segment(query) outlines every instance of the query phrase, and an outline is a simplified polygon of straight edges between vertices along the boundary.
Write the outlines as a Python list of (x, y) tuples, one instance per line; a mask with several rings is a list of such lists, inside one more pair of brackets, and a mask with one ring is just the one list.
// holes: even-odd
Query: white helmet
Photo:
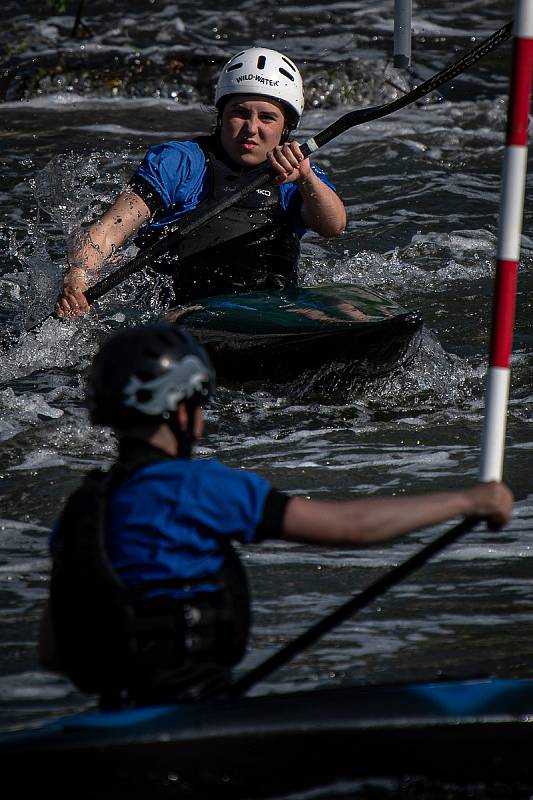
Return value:
[(257, 94), (273, 98), (287, 105), (296, 115), (296, 122), (293, 128), (298, 126), (304, 106), (304, 100), (302, 78), (295, 64), (286, 56), (277, 51), (265, 48), (249, 48), (234, 55), (224, 66), (219, 77), (215, 93), (215, 104), (218, 108), (221, 99), (230, 95), (241, 94)]

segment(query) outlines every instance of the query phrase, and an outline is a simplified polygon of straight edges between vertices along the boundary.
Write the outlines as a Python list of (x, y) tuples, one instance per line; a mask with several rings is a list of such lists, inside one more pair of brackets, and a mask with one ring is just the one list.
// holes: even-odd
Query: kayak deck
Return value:
[(165, 316), (179, 322), (196, 336), (209, 352), (218, 375), (223, 380), (243, 382), (253, 380), (283, 383), (293, 380), (307, 370), (315, 371), (326, 365), (334, 364), (349, 371), (352, 378), (366, 378), (384, 374), (407, 363), (414, 355), (423, 320), (417, 311), (408, 311), (374, 292), (351, 285), (336, 284), (309, 288), (293, 288), (217, 296), (199, 300), (193, 305), (174, 309)]
[(344, 687), (188, 705), (166, 706), (116, 712), (96, 712), (74, 715), (38, 728), (0, 737), (0, 761), (4, 778), (15, 774), (18, 789), (76, 786), (76, 797), (130, 797), (262, 797), (346, 779), (422, 775), (440, 779), (533, 781), (533, 765), (529, 756), (533, 740), (533, 680), (474, 680), (421, 684)]

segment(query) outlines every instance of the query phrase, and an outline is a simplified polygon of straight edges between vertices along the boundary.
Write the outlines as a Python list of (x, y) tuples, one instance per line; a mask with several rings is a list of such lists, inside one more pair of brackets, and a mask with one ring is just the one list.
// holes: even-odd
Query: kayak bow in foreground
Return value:
[(18, 793), (30, 797), (29, 790), (63, 796), (67, 788), (78, 798), (232, 797), (262, 797), (325, 784), (340, 780), (380, 777), (422, 776), (452, 781), (533, 781), (533, 764), (530, 755), (533, 744), (533, 680), (470, 680), (410, 684), (342, 687), (186, 705), (167, 706), (112, 712), (87, 712), (54, 721), (39, 728), (0, 736), (0, 761), (4, 782), (16, 784)]

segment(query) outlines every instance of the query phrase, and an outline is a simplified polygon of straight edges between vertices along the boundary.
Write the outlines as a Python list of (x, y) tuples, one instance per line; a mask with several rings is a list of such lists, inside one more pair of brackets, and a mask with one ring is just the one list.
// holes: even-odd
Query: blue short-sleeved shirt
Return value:
[[(172, 141), (152, 146), (135, 173), (155, 189), (167, 213), (153, 225), (161, 226), (170, 223), (194, 208), (209, 195), (209, 170), (205, 155), (197, 140), (189, 141)], [(295, 183), (280, 185), (280, 198), (282, 207), (288, 211), (299, 236), (303, 236), (307, 229), (303, 223), (300, 213), (302, 203), (301, 196)], [(325, 173), (318, 165), (312, 163), (312, 169), (322, 181), (335, 191), (334, 185), (330, 182)]]
[[(172, 459), (144, 467), (117, 488), (112, 496), (108, 513), (108, 550), (113, 566), (127, 585), (137, 585), (147, 580), (190, 579), (194, 584), (194, 591), (208, 591), (215, 588), (213, 584), (198, 582), (199, 578), (212, 576), (218, 572), (223, 562), (222, 548), (224, 540), (235, 540), (245, 543), (254, 541), (255, 533), (262, 520), (266, 500), (272, 490), (270, 483), (254, 473), (232, 469), (215, 460)], [(184, 592), (177, 590), (171, 594), (182, 597)]]

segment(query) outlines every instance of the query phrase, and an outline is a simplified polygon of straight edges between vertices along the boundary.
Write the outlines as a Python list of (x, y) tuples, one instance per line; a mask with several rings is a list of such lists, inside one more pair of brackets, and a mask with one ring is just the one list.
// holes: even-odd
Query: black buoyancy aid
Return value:
[[(203, 296), (296, 285), (300, 242), (289, 215), (281, 206), (279, 186), (270, 185), (251, 192), (235, 204), (204, 224), (196, 231), (187, 236), (153, 265), (155, 270), (173, 276), (176, 302), (183, 303)], [(210, 191), (208, 201), (220, 201), (232, 192), (249, 183), (255, 174), (255, 170), (242, 170), (226, 158), (215, 135), (196, 139), (205, 154), (209, 170)], [(136, 241), (142, 250), (166, 233), (164, 229), (149, 226)], [(153, 222), (168, 216), (168, 210), (156, 212)], [(189, 217), (188, 213), (179, 219), (178, 224), (186, 224)]]
[[(126, 587), (110, 562), (106, 546), (106, 518), (109, 492), (140, 467), (164, 458), (160, 450), (154, 452), (133, 467), (118, 464), (118, 470), (107, 473), (96, 470), (88, 474), (81, 486), (67, 501), (57, 527), (50, 590), (50, 606), (53, 630), (61, 669), (81, 691), (94, 693), (118, 692), (140, 683), (143, 676), (156, 669), (174, 668), (187, 658), (230, 666), (240, 660), (245, 652), (250, 622), (250, 606), (247, 579), (240, 560), (229, 543), (224, 542), (224, 566), (215, 579), (219, 590), (193, 595), (190, 600), (177, 600), (170, 597), (145, 598), (145, 593), (150, 589), (184, 585), (183, 581), (151, 581), (133, 589)], [(157, 652), (157, 663), (151, 663), (153, 652)]]

